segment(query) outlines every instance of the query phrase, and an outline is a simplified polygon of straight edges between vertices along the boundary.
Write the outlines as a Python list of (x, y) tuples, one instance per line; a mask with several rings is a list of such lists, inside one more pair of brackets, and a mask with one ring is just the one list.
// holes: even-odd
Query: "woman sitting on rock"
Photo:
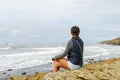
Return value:
[[(58, 55), (52, 58), (53, 62), (54, 60), (53, 65), (53, 72), (57, 72), (60, 68), (63, 68), (69, 70), (73, 70), (78, 69), (83, 66), (83, 54), (84, 44), (81, 38), (79, 37), (80, 31), (79, 27), (75, 26), (74, 25), (71, 29), (71, 32), (72, 38), (68, 41), (66, 49), (64, 52), (64, 53)], [(67, 59), (63, 57), (67, 56)]]

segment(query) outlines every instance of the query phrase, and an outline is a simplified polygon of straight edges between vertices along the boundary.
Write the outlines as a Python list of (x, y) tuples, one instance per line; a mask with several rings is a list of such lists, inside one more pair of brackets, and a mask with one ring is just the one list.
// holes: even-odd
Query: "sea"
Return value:
[[(1, 43), (0, 46), (0, 71), (2, 71), (10, 69), (17, 69), (30, 67), (40, 65), (51, 63), (53, 61), (50, 59), (56, 55), (63, 53), (65, 49), (66, 45), (67, 44), (62, 43), (52, 44), (54, 43), (50, 44), (38, 44), (40, 43), (34, 44), (25, 44), (9, 43)], [(101, 44), (96, 43), (94, 44), (85, 44), (84, 49), (84, 63), (86, 64), (90, 61), (88, 60), (92, 60), (94, 59), (95, 61), (106, 60), (111, 58), (115, 58), (120, 56), (120, 46), (111, 45)]]

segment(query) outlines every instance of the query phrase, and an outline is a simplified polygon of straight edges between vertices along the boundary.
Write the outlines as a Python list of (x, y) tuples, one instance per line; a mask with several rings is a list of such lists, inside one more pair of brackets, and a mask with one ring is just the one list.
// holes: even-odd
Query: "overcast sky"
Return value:
[(87, 42), (96, 41), (94, 40), (99, 41), (104, 39), (108, 39), (116, 37), (120, 35), (120, 0), (0, 0), (0, 42), (48, 42), (64, 42), (68, 41), (69, 38), (70, 40), (70, 28), (74, 25), (76, 25), (80, 27), (81, 31), (81, 37)]

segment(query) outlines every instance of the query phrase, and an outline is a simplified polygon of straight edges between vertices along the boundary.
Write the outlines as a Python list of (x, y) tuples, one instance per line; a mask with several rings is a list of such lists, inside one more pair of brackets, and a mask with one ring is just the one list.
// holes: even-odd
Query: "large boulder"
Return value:
[(117, 59), (111, 59), (103, 62), (88, 64), (85, 65), (85, 67), (77, 70), (65, 71), (59, 71), (55, 73), (48, 73), (44, 78), (44, 80), (120, 80), (120, 58), (115, 58)]

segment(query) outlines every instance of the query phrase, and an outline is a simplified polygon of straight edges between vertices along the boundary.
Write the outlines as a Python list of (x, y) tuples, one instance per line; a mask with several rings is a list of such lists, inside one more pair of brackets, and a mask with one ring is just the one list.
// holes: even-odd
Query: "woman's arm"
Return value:
[(54, 60), (62, 58), (66, 56), (70, 51), (73, 47), (73, 43), (70, 39), (70, 41), (68, 41), (66, 48), (64, 52), (64, 53), (58, 55), (51, 59), (53, 59)]

